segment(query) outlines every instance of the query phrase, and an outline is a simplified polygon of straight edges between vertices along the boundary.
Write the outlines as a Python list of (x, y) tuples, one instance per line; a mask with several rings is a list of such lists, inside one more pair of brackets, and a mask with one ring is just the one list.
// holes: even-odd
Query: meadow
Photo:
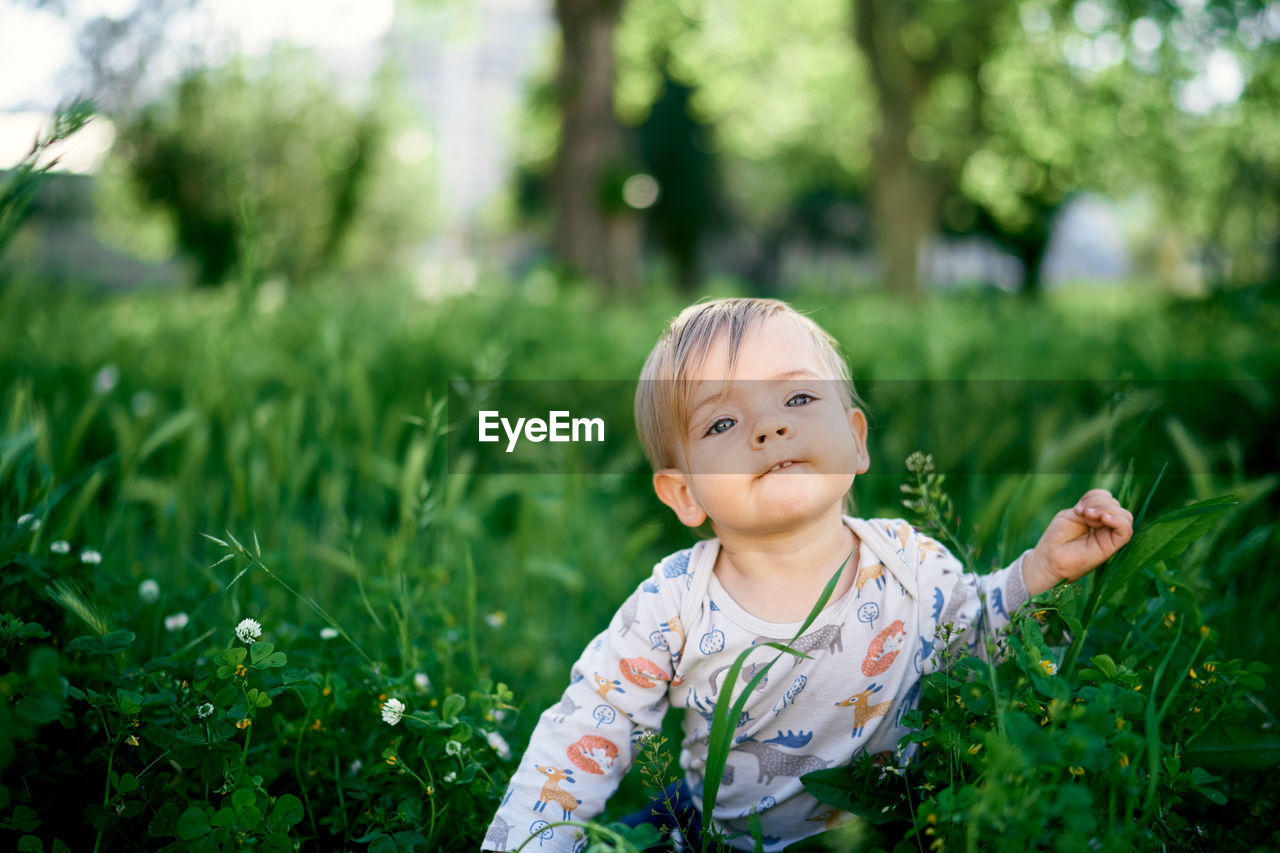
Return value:
[[(539, 712), (559, 697), (574, 658), (660, 557), (693, 541), (654, 497), (637, 441), (556, 454), (542, 473), (488, 471), (452, 440), (467, 414), (457, 408), (500, 381), (631, 380), (679, 299), (661, 292), (639, 304), (607, 304), (590, 290), (539, 270), (523, 281), (483, 280), (474, 292), (427, 301), (395, 283), (323, 287), (247, 300), (229, 290), (94, 294), (22, 280), (0, 282), (0, 693), (0, 832), (7, 850), (476, 850)], [(1269, 668), (1277, 635), (1277, 453), (1280, 300), (1272, 287), (1186, 300), (1136, 285), (1067, 288), (1032, 302), (984, 291), (936, 294), (909, 308), (880, 294), (797, 291), (789, 297), (840, 340), (872, 413), (872, 470), (853, 487), (859, 514), (908, 518), (944, 540), (976, 572), (1003, 565), (1033, 543), (1051, 516), (1093, 485), (1113, 489), (1140, 519), (1136, 539), (1088, 583), (1047, 593), (1019, 620), (999, 667), (961, 658), (927, 681), (918, 720), (921, 762), (900, 774), (863, 764), (814, 776), (812, 791), (862, 819), (814, 842), (814, 849), (1257, 849), (1277, 845), (1278, 692)], [(651, 742), (603, 823), (646, 802), (670, 755)], [(592, 850), (630, 843), (611, 829), (595, 827)]]

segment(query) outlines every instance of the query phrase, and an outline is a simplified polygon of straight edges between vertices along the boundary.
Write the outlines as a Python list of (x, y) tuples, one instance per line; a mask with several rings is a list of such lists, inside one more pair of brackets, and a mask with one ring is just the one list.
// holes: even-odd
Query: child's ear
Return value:
[(706, 518), (706, 514), (701, 507), (689, 484), (686, 475), (678, 468), (659, 469), (654, 475), (653, 482), (655, 493), (662, 502), (673, 510), (682, 523), (693, 528), (700, 526)]
[(859, 408), (852, 407), (847, 410), (847, 416), (850, 429), (855, 442), (858, 456), (857, 474), (864, 474), (869, 469), (870, 459), (867, 443), (868, 425), (865, 415)]

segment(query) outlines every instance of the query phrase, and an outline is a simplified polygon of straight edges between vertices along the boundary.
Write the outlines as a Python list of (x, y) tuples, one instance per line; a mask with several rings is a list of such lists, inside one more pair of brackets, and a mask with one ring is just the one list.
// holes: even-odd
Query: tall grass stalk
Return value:
[(786, 653), (807, 660), (810, 656), (791, 647), (801, 637), (825, 607), (853, 553), (852, 551), (840, 565), (826, 585), (801, 626), (787, 644), (771, 643), (764, 644), (779, 650), (779, 654), (762, 667), (739, 693), (736, 700), (731, 698), (733, 685), (737, 683), (743, 666), (750, 655), (760, 647), (756, 646), (746, 649), (738, 655), (728, 672), (714, 709), (708, 741), (708, 752), (704, 779), (702, 812), (708, 829), (712, 827), (714, 810), (737, 723), (749, 697), (777, 661)]

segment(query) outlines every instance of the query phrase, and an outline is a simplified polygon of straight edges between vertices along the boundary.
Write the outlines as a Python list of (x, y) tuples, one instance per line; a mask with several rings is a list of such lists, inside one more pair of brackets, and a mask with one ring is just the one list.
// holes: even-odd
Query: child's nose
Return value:
[(784, 438), (791, 436), (792, 430), (788, 423), (780, 422), (775, 422), (768, 425), (758, 431), (756, 437), (757, 444), (763, 445), (772, 437)]

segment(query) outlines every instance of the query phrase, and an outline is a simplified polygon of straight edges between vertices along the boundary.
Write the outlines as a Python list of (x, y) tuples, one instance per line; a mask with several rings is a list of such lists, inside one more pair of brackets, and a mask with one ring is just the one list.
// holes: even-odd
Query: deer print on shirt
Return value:
[(567, 791), (558, 786), (561, 781), (574, 782), (570, 771), (541, 765), (535, 765), (536, 770), (549, 778), (543, 786), (538, 799), (533, 806), (534, 811), (543, 812), (549, 802), (555, 802), (562, 808), (564, 820), (569, 820), (574, 809), (581, 804), (581, 800), (576, 798)]
[(870, 684), (867, 689), (855, 694), (846, 700), (835, 703), (837, 707), (854, 707), (854, 726), (850, 737), (856, 738), (862, 734), (867, 724), (872, 720), (886, 715), (893, 700), (871, 705), (871, 695), (883, 690), (883, 685)]

